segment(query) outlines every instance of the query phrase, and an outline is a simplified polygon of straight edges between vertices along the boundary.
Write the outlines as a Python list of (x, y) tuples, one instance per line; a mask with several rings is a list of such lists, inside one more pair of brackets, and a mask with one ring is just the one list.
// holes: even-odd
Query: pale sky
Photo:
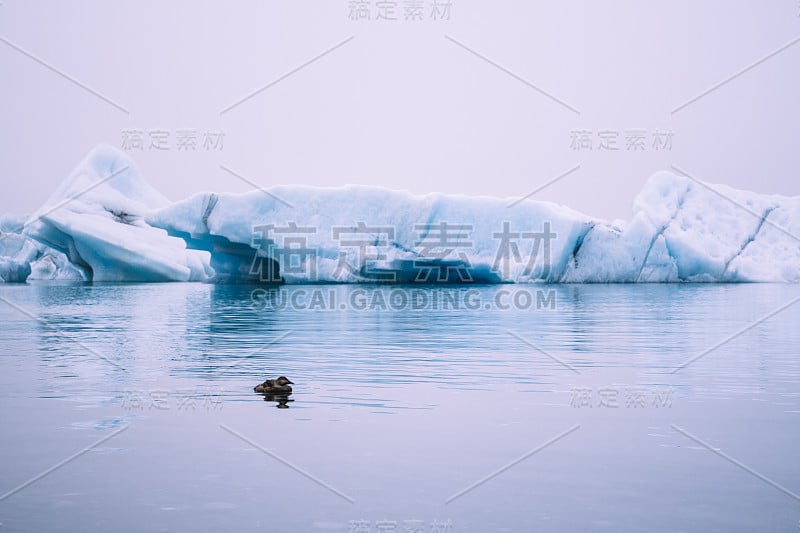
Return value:
[[(628, 218), (632, 200), (652, 173), (675, 166), (701, 180), (768, 193), (800, 195), (798, 135), (800, 68), (800, 6), (796, 0), (750, 1), (589, 1), (557, 2), (450, 0), (449, 20), (433, 20), (433, 0), (421, 0), (423, 20), (415, 20), (414, 1), (396, 0), (395, 21), (379, 19), (378, 1), (365, 2), (371, 19), (352, 20), (350, 0), (221, 2), (173, 1), (101, 2), (3, 0), (0, 6), (0, 103), (2, 110), (0, 173), (9, 193), (0, 196), (0, 213), (34, 211), (95, 144), (104, 143), (122, 147), (127, 130), (142, 130), (143, 150), (129, 150), (144, 176), (170, 199), (178, 200), (200, 191), (246, 192), (254, 187), (225, 171), (223, 165), (258, 185), (295, 184), (334, 186), (352, 183), (376, 185), (419, 193), (435, 192), (520, 197), (571, 171), (532, 198), (557, 202), (601, 218)], [(179, 142), (191, 140), (195, 129), (196, 149), (178, 149)], [(582, 148), (576, 151), (572, 136), (582, 129)]]

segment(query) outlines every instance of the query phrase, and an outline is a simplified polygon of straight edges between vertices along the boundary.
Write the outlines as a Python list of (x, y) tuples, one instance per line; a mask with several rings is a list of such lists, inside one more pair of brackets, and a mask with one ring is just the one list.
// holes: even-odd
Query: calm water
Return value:
[[(0, 531), (250, 530), (277, 531), (415, 531), (579, 531), (799, 531), (800, 495), (800, 303), (789, 307), (714, 350), (709, 349), (800, 295), (798, 285), (544, 286), (536, 305), (536, 287), (500, 286), (465, 289), (403, 289), (346, 286), (288, 287), (285, 293), (252, 295), (252, 287), (195, 284), (85, 285), (35, 284), (0, 287), (0, 448)], [(296, 383), (286, 410), (252, 392), (253, 385), (284, 373)]]

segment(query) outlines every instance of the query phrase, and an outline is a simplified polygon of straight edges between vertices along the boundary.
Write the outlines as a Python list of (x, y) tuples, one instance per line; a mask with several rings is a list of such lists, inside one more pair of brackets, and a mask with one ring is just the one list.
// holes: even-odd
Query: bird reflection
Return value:
[(264, 401), (269, 402), (277, 402), (276, 407), (280, 409), (285, 409), (289, 408), (289, 405), (286, 405), (290, 402), (294, 402), (294, 400), (289, 398), (292, 393), (284, 394), (264, 394)]

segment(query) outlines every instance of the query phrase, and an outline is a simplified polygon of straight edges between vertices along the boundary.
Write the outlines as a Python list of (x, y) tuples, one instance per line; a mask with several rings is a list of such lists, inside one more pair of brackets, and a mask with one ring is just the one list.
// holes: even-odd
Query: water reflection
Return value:
[[(670, 428), (674, 422), (794, 491), (800, 475), (795, 458), (800, 408), (799, 305), (792, 306), (723, 344), (719, 344), (800, 294), (799, 285), (516, 286), (429, 288), (429, 303), (435, 295), (463, 303), (473, 296), (481, 305), (421, 309), (382, 307), (375, 287), (325, 286), (320, 289), (346, 307), (253, 306), (252, 286), (188, 284), (33, 284), (0, 288), (0, 294), (41, 321), (0, 302), (0, 412), (5, 429), (0, 441), (9, 458), (0, 465), (6, 491), (62, 457), (68, 457), (124, 423), (136, 425), (111, 446), (95, 449), (2, 504), (2, 522), (15, 530), (45, 530), (53, 515), (29, 510), (52, 509), (53, 496), (81, 492), (75, 514), (59, 517), (63, 530), (78, 530), (88, 516), (105, 531), (143, 517), (163, 529), (194, 528), (200, 519), (210, 529), (263, 527), (265, 512), (288, 530), (310, 530), (309, 522), (345, 527), (354, 518), (452, 517), (470, 530), (598, 529), (631, 530), (764, 530), (760, 516), (778, 517), (782, 526), (797, 518), (795, 503)], [(441, 501), (576, 424), (581, 430), (509, 468), (448, 507)], [(306, 477), (275, 463), (280, 457), (353, 495), (358, 503), (347, 506)], [(254, 394), (253, 385), (264, 377), (284, 374), (298, 382), (291, 394)], [(555, 307), (496, 306), (539, 289), (555, 294)], [(282, 490), (266, 500), (255, 470), (279, 475)], [(257, 446), (238, 442), (220, 428), (220, 422), (243, 431)], [(86, 347), (124, 363), (121, 370), (88, 353)], [(678, 372), (674, 368), (715, 345), (720, 346)], [(667, 526), (664, 509), (686, 509)], [(236, 513), (223, 516), (218, 507), (236, 501)], [(354, 295), (373, 303), (363, 307), (350, 305)], [(290, 299), (309, 287), (285, 287)], [(554, 357), (520, 342), (509, 330)], [(613, 397), (617, 408), (599, 407)], [(187, 435), (198, 435), (187, 448)], [(748, 500), (750, 507), (729, 505)]]
[[(45, 391), (91, 385), (121, 388), (166, 375), (173, 378), (234, 383), (245, 392), (254, 378), (285, 373), (302, 377), (304, 382), (377, 387), (430, 383), (471, 390), (493, 390), (509, 382), (543, 392), (562, 390), (577, 378), (574, 372), (513, 337), (512, 332), (589, 376), (592, 371), (626, 369), (628, 380), (693, 388), (707, 394), (728, 394), (732, 389), (757, 390), (769, 383), (785, 392), (798, 373), (791, 351), (800, 338), (794, 326), (800, 316), (800, 306), (789, 308), (673, 376), (673, 369), (791, 299), (800, 288), (786, 285), (651, 285), (481, 286), (419, 289), (429, 292), (428, 302), (439, 301), (438, 308), (390, 307), (391, 292), (404, 288), (379, 286), (321, 286), (323, 295), (340, 305), (320, 309), (298, 308), (288, 305), (255, 306), (252, 285), (36, 283), (26, 287), (2, 287), (3, 294), (39, 319), (28, 318), (4, 304), (4, 352), (21, 355), (34, 349), (38, 353)], [(513, 302), (520, 291), (553, 291), (554, 308), (501, 308), (496, 305), (502, 290), (503, 302)], [(368, 302), (372, 291), (385, 291), (387, 308), (353, 307), (353, 294)], [(283, 297), (274, 289), (258, 297), (272, 303)], [(284, 286), (289, 297), (310, 287)], [(122, 370), (103, 361), (95, 352), (121, 364)], [(447, 300), (462, 304), (456, 308), (443, 306)], [(471, 297), (481, 305), (465, 306)]]
[(289, 399), (292, 393), (284, 394), (276, 394), (264, 393), (264, 401), (269, 402), (277, 402), (276, 407), (280, 409), (288, 409), (289, 407), (288, 402), (294, 402), (294, 399)]

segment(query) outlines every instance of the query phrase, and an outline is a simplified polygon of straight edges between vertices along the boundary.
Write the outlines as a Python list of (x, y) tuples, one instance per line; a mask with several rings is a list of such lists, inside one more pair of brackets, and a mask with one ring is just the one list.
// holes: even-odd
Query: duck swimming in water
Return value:
[(270, 394), (274, 395), (279, 394), (287, 395), (292, 393), (292, 387), (290, 386), (294, 383), (284, 376), (281, 376), (276, 379), (267, 379), (261, 384), (257, 385), (254, 389), (255, 393)]

